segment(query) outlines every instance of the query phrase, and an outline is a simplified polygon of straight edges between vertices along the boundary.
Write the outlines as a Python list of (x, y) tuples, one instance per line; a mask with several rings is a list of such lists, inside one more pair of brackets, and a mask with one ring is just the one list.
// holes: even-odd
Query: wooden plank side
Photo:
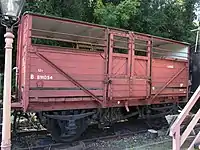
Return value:
[[(104, 60), (100, 54), (94, 53), (84, 53), (79, 52), (78, 54), (75, 52), (67, 52), (67, 50), (64, 52), (58, 52), (56, 48), (53, 52), (51, 48), (51, 51), (41, 51), (40, 53), (47, 58), (66, 73), (70, 75), (74, 79), (95, 95), (103, 96), (104, 86), (103, 82), (104, 80)], [(64, 76), (57, 71), (56, 69), (51, 66), (45, 61), (38, 57), (35, 53), (31, 53), (30, 88), (30, 97), (53, 97), (84, 96), (88, 96), (85, 92), (76, 86)]]
[[(173, 60), (159, 59), (153, 59), (152, 62), (152, 85), (151, 92), (152, 94), (156, 94), (159, 90), (160, 89), (172, 78), (181, 70), (186, 67), (186, 62), (177, 61)], [(185, 69), (173, 79), (160, 94), (160, 95), (165, 94), (176, 94), (187, 93), (188, 80), (187, 77), (187, 69)]]

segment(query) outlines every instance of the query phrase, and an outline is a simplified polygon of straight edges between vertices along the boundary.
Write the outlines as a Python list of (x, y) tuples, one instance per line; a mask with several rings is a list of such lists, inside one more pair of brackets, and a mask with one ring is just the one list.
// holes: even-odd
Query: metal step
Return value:
[[(168, 136), (170, 128), (174, 122), (175, 122), (177, 117), (178, 117), (179, 114), (175, 115), (171, 115), (165, 116), (166, 119), (169, 125), (169, 130), (168, 128), (167, 134)], [(188, 125), (192, 119), (195, 115), (196, 114), (191, 114), (187, 116), (186, 117), (185, 119), (181, 125), (181, 129), (185, 130), (185, 129)], [(196, 128), (194, 128), (190, 134), (195, 135), (197, 134), (194, 129)], [(196, 127), (200, 127), (200, 122), (199, 122), (194, 126)]]

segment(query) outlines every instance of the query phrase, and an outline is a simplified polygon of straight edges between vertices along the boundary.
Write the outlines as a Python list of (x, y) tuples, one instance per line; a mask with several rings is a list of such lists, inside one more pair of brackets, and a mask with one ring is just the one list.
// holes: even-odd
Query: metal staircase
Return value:
[[(176, 120), (171, 127), (170, 132), (170, 136), (174, 137), (173, 138), (173, 150), (180, 150), (182, 145), (183, 145), (186, 140), (191, 132), (194, 128), (198, 122), (200, 118), (200, 108), (197, 112), (192, 118), (190, 122), (185, 129), (181, 135), (181, 131), (180, 133), (181, 126), (183, 122), (189, 114), (191, 110), (199, 98), (200, 96), (200, 85), (196, 90), (195, 92), (190, 99), (184, 108), (178, 116)], [(196, 136), (193, 141), (189, 146), (188, 150), (192, 150), (194, 147), (194, 145), (200, 142), (200, 131)]]

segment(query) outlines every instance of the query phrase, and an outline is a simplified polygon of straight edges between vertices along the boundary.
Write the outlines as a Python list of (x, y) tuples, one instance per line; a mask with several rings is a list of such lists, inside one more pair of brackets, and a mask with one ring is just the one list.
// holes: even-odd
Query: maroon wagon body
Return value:
[[(19, 26), (18, 35), (17, 66), (19, 70), (18, 83), (18, 94), (19, 102), (13, 103), (13, 107), (20, 107), (27, 111), (59, 110), (107, 107), (123, 107), (174, 102), (180, 101), (187, 97), (189, 75), (188, 66), (188, 57), (189, 45), (185, 43), (129, 31), (117, 29), (66, 19), (57, 18), (30, 13), (24, 15)], [(58, 44), (58, 40), (66, 43), (60, 43)]]

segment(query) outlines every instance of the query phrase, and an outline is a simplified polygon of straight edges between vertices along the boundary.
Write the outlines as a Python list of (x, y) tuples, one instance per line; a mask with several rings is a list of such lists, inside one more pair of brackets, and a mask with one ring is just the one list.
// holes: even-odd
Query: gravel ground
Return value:
[[(101, 140), (91, 143), (87, 144), (86, 142), (86, 149), (89, 150), (133, 150), (131, 149), (138, 150), (167, 150), (171, 149), (171, 144), (170, 137), (168, 136), (166, 136), (166, 129), (164, 129), (158, 131), (158, 135), (155, 139), (151, 136), (153, 135), (147, 132), (145, 133), (141, 133), (126, 137), (122, 138), (106, 140)], [(19, 150), (26, 147), (26, 148), (34, 146), (41, 145), (45, 144), (45, 145), (53, 143), (50, 136), (45, 136), (29, 135), (31, 136), (22, 137), (13, 139), (12, 143), (13, 147), (12, 149), (15, 150)], [(155, 145), (150, 145), (153, 143), (157, 142), (156, 148)], [(167, 141), (163, 145), (162, 141)]]
[(156, 138), (152, 138), (150, 134), (149, 133), (145, 133), (139, 134), (124, 138), (116, 139), (112, 140), (100, 141), (87, 145), (87, 149), (90, 150), (94, 150), (92, 149), (99, 150), (133, 150), (131, 149), (138, 150), (170, 150), (171, 148), (171, 137), (165, 135), (166, 131), (164, 130), (160, 130), (159, 132), (158, 130), (158, 135)]
[[(85, 143), (86, 148), (83, 150), (171, 150), (172, 148), (172, 143), (171, 139), (172, 138), (167, 135), (166, 136), (167, 129), (165, 128), (166, 129), (162, 128), (164, 129), (158, 130), (158, 136), (156, 137), (151, 137), (153, 136), (149, 132), (143, 133), (134, 134), (134, 135), (122, 138), (115, 139), (101, 140), (91, 143)], [(34, 135), (30, 135), (30, 136), (14, 138), (12, 142), (12, 150), (19, 150), (22, 148), (26, 148), (34, 146), (51, 144), (52, 142), (51, 137), (47, 135), (42, 136)], [(139, 130), (138, 127), (141, 129), (146, 127), (144, 126), (145, 127), (140, 126), (144, 124), (145, 123), (141, 123), (139, 126), (135, 124), (130, 124), (123, 123), (121, 126), (120, 124), (115, 125), (115, 133), (119, 132), (123, 133), (123, 129), (120, 127), (123, 125), (126, 131), (127, 130), (131, 131), (135, 131)], [(101, 135), (99, 134), (103, 135), (109, 132), (114, 132), (111, 130), (112, 131), (107, 130), (103, 131), (90, 128), (83, 137), (88, 137), (92, 138), (92, 136)], [(61, 150), (68, 150), (68, 148), (65, 148)]]
[(52, 142), (51, 137), (49, 136), (41, 136), (33, 134), (33, 135), (28, 136), (24, 137), (16, 138), (12, 139), (12, 150), (19, 150), (25, 148), (34, 147), (39, 145), (43, 145), (44, 143), (44, 145), (51, 144)]
[[(100, 140), (96, 142), (88, 144), (86, 144), (86, 150), (170, 150), (171, 148), (171, 141), (169, 136), (166, 136), (164, 131), (159, 131), (159, 133), (158, 137), (154, 138), (153, 139), (149, 133), (144, 133), (138, 134), (128, 137), (115, 139), (107, 140)], [(13, 141), (13, 150), (20, 150), (20, 149), (25, 147), (27, 148), (32, 146), (41, 145), (44, 143), (46, 144), (51, 143), (51, 138), (49, 137), (50, 138), (46, 138), (46, 136), (44, 141), (44, 137), (39, 137), (35, 135), (34, 135), (26, 137), (22, 138), (21, 138), (17, 140)], [(163, 142), (164, 140), (164, 144)]]
[[(160, 130), (158, 131), (158, 135), (156, 138), (152, 138), (152, 136), (148, 133), (143, 133), (132, 136), (126, 138), (122, 138), (113, 140), (100, 141), (87, 145), (87, 149), (85, 150), (172, 150), (172, 139), (170, 136), (166, 135), (166, 130)], [(181, 149), (182, 150), (187, 150), (192, 141), (193, 141), (194, 137), (190, 136), (183, 145)]]
[[(122, 138), (105, 140), (101, 140), (91, 143), (86, 143), (84, 144), (85, 146), (78, 149), (72, 149), (62, 147), (58, 149), (60, 150), (171, 150), (172, 148), (172, 144), (171, 137), (170, 137), (165, 134), (167, 130), (159, 130), (158, 132), (158, 136), (152, 139), (152, 135), (148, 133), (142, 133)], [(52, 143), (51, 138), (50, 136), (40, 136), (32, 135), (27, 137), (23, 137), (19, 139), (15, 139), (12, 144), (13, 146), (12, 150), (19, 150), (26, 147), (26, 148), (34, 146), (51, 144)], [(182, 148), (181, 150), (186, 150), (186, 148)], [(190, 142), (191, 141), (187, 141), (186, 144)], [(53, 150), (55, 149), (50, 149)]]

